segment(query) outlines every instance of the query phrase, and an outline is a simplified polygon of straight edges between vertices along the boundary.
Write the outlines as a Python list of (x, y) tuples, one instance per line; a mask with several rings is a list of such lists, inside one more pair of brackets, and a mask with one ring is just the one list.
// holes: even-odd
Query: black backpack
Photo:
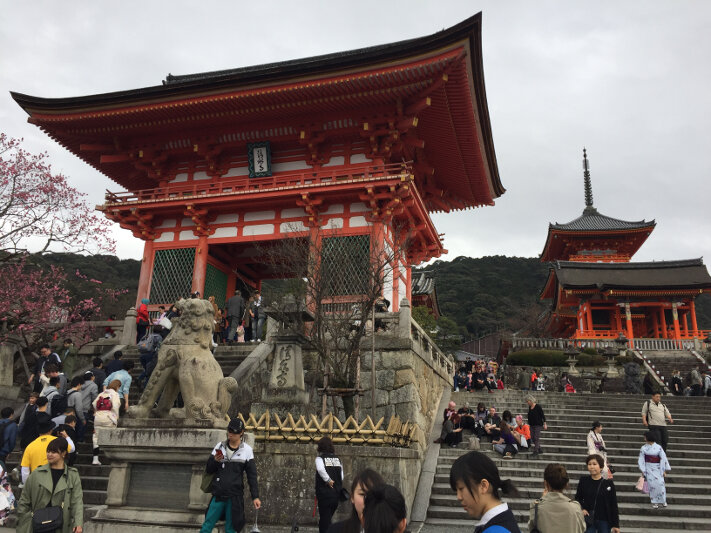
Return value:
[(63, 414), (67, 408), (68, 402), (68, 395), (63, 395), (58, 393), (52, 397), (50, 404), (50, 413), (53, 418)]

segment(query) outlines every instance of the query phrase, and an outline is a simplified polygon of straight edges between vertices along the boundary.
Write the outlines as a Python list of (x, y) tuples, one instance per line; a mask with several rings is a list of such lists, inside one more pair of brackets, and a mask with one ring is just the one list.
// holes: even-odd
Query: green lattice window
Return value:
[(323, 278), (324, 296), (338, 296), (364, 294), (370, 292), (369, 287), (373, 273), (370, 264), (370, 240), (368, 235), (328, 237), (322, 239), (321, 254), (321, 270)]
[(224, 308), (228, 277), (225, 273), (208, 263), (207, 267), (204, 292), (204, 299), (214, 294), (215, 302), (219, 308)]
[(188, 296), (191, 290), (194, 265), (195, 248), (181, 248), (179, 249), (157, 250), (155, 253), (150, 295), (151, 302), (158, 304), (169, 304)]

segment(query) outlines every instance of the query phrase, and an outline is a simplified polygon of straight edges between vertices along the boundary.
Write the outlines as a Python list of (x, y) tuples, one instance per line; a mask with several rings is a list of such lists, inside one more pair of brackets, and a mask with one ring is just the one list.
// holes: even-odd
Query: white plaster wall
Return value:
[(169, 182), (171, 183), (186, 182), (188, 178), (188, 174), (186, 173), (178, 173), (180, 174), (176, 174), (175, 178)]
[(272, 210), (268, 211), (249, 212), (245, 214), (244, 219), (246, 221), (271, 220), (275, 218), (275, 211)]
[(272, 162), (272, 172), (285, 172), (299, 170), (306, 170), (311, 168), (305, 161), (301, 160), (293, 161), (282, 162), (276, 163)]
[(351, 204), (350, 205), (350, 212), (354, 213), (359, 212), (364, 212), (369, 210), (369, 208), (362, 202), (356, 202)]
[(182, 219), (181, 224), (184, 227), (196, 226), (195, 225), (191, 218), (186, 217)]
[(243, 229), (243, 236), (265, 235), (274, 233), (274, 224), (263, 224), (261, 225), (257, 225), (245, 226)]
[(370, 224), (365, 218), (364, 216), (358, 216), (354, 217), (350, 217), (349, 222), (349, 226), (352, 227), (362, 227), (369, 226)]
[(244, 176), (248, 175), (248, 168), (247, 166), (244, 166), (240, 167), (234, 167), (229, 169), (222, 177), (224, 178), (229, 177)]
[(370, 162), (373, 160), (366, 157), (365, 154), (359, 153), (357, 154), (352, 154), (350, 158), (350, 163), (361, 163)]
[(342, 213), (344, 212), (344, 208), (343, 204), (333, 204), (328, 207), (328, 208), (325, 213), (326, 214), (337, 214)]
[(236, 237), (238, 234), (238, 227), (222, 227), (216, 228), (215, 232), (207, 238), (209, 239), (213, 238), (232, 237)]
[(328, 163), (322, 165), (323, 167), (338, 166), (344, 165), (345, 161), (345, 160), (344, 156), (337, 156), (331, 158)]
[(197, 238), (193, 232), (192, 230), (185, 230), (180, 232), (179, 236), (179, 240), (183, 241), (184, 240), (193, 240)]
[(281, 223), (280, 228), (280, 233), (285, 233), (307, 231), (307, 227), (304, 225), (302, 221), (295, 221), (291, 222), (285, 222)]
[(332, 229), (343, 228), (344, 226), (344, 219), (342, 218), (331, 218), (327, 223), (322, 226), (322, 229)]
[(193, 180), (203, 180), (210, 179), (210, 176), (204, 171), (198, 171), (193, 174)]
[(156, 228), (170, 228), (175, 227), (177, 222), (176, 219), (166, 219)]
[(302, 208), (290, 208), (288, 209), (283, 209), (281, 212), (281, 218), (292, 218), (306, 216), (306, 211)]
[(154, 242), (165, 242), (174, 240), (174, 232), (164, 232), (159, 237), (154, 240)]
[(234, 213), (236, 214), (222, 214), (218, 216), (217, 217), (214, 223), (216, 224), (235, 223), (239, 221), (239, 214)]

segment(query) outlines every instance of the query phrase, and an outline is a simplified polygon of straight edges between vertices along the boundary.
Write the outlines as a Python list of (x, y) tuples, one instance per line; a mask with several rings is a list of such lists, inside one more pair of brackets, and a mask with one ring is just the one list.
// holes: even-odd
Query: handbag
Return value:
[(538, 505), (538, 502), (534, 502), (534, 517), (533, 528), (528, 532), (531, 533), (541, 533), (537, 526)]
[(200, 488), (203, 493), (212, 493), (211, 488), (215, 477), (215, 473), (210, 473), (204, 472), (202, 476)]
[(32, 529), (33, 533), (53, 532), (57, 530), (61, 530), (63, 526), (63, 510), (64, 502), (59, 506), (51, 506), (35, 510), (32, 515)]
[(640, 476), (635, 486), (635, 488), (639, 491), (644, 493), (647, 494), (649, 493), (649, 489), (648, 484), (644, 476)]
[(172, 323), (170, 319), (166, 317), (162, 317), (157, 324), (161, 326), (165, 329), (170, 330), (172, 327)]

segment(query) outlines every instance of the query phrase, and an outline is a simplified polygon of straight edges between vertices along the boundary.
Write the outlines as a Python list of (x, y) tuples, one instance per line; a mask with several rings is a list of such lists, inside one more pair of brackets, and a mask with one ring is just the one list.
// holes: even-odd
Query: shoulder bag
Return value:
[[(63, 529), (63, 515), (64, 501), (58, 506), (49, 506), (35, 510), (32, 514), (32, 529), (33, 533), (48, 533)], [(67, 474), (67, 487), (65, 491), (65, 502), (70, 492)], [(54, 489), (52, 495), (54, 494)]]
[(587, 515), (584, 515), (584, 520), (587, 529), (593, 526), (595, 520), (594, 519), (597, 499), (599, 494), (600, 489), (604, 481), (605, 480), (601, 479), (597, 490), (594, 502), (592, 509), (592, 512)]

